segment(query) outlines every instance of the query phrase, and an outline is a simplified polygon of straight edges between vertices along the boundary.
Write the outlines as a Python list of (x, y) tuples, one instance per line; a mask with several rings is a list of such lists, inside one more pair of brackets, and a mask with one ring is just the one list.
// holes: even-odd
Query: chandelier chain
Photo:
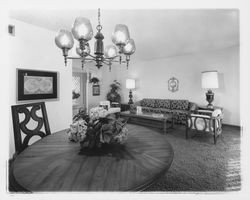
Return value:
[(98, 24), (96, 28), (99, 32), (102, 30), (102, 27), (100, 23), (100, 8), (98, 8)]
[(100, 25), (100, 8), (98, 8), (98, 25)]

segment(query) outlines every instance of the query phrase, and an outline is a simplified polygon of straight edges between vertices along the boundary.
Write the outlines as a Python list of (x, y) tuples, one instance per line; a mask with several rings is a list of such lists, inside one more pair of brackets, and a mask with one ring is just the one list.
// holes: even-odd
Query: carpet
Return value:
[[(191, 138), (191, 136), (187, 141), (185, 138), (185, 126), (176, 126), (174, 130), (170, 130), (166, 136), (167, 139), (174, 149), (174, 157), (173, 162), (168, 172), (159, 180), (148, 188), (145, 191), (204, 191), (236, 191), (240, 190), (241, 186), (240, 163), (240, 130), (237, 128), (224, 125), (222, 135), (218, 138), (216, 146), (214, 144), (212, 135), (206, 134), (195, 134), (195, 137)], [(159, 130), (159, 135), (163, 132)]]

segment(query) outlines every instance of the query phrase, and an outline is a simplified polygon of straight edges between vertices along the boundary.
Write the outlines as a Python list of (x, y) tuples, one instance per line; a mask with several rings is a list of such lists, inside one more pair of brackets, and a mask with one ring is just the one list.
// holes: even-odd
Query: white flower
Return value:
[(75, 142), (82, 141), (83, 141), (86, 136), (87, 128), (87, 124), (85, 120), (81, 120), (77, 121), (70, 125), (70, 128), (68, 133), (69, 139), (75, 141)]
[(90, 111), (89, 115), (90, 115), (91, 120), (93, 120), (93, 121), (97, 119), (106, 117), (108, 113), (108, 111), (102, 107), (93, 107), (95, 108), (91, 108)]

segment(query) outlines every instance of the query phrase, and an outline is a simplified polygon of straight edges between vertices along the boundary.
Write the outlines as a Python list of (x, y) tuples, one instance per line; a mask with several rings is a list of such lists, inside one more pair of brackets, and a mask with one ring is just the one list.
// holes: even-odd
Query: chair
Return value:
[[(42, 138), (46, 136), (51, 134), (49, 125), (47, 115), (45, 104), (44, 102), (39, 102), (37, 103), (32, 103), (28, 104), (16, 105), (11, 106), (14, 133), (15, 149), (16, 150), (15, 154), (12, 159), (9, 160), (9, 182), (8, 186), (10, 192), (28, 192), (27, 190), (17, 183), (14, 177), (13, 172), (13, 162), (16, 156), (17, 155), (21, 153), (26, 147), (27, 149), (30, 139), (34, 136), (39, 136)], [(27, 125), (31, 120), (32, 119), (37, 122), (37, 125), (35, 129), (31, 130), (27, 127)], [(41, 112), (42, 117), (37, 115), (37, 111), (41, 111)], [(24, 114), (24, 118), (21, 122), (21, 115)]]
[(188, 114), (186, 120), (187, 118), (186, 125), (186, 139), (188, 139), (188, 135), (191, 130), (192, 130), (205, 133), (209, 133), (213, 135), (214, 140), (214, 144), (216, 144), (217, 140), (217, 139), (222, 132), (222, 121), (223, 115), (221, 109), (215, 109), (214, 111), (208, 110), (200, 110), (196, 111), (199, 113), (195, 114)]
[[(42, 138), (46, 136), (51, 134), (48, 120), (47, 115), (45, 104), (44, 102), (39, 102), (35, 103), (25, 104), (19, 105), (15, 105), (11, 106), (12, 112), (12, 116), (14, 133), (14, 137), (16, 154), (17, 154), (21, 153), (24, 149), (28, 147), (30, 139), (34, 136), (39, 136)], [(27, 127), (27, 125), (31, 120), (32, 118), (36, 123), (37, 121), (37, 125), (35, 129), (31, 130)], [(24, 120), (20, 122), (20, 115), (24, 113)], [(41, 111), (41, 116), (37, 116), (37, 111)]]

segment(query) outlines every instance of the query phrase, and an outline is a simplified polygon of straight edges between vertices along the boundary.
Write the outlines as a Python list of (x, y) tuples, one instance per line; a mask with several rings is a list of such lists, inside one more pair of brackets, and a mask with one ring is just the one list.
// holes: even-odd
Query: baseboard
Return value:
[(239, 130), (243, 129), (242, 128), (242, 127), (237, 125), (225, 124), (223, 122), (222, 126), (227, 127), (233, 128)]

